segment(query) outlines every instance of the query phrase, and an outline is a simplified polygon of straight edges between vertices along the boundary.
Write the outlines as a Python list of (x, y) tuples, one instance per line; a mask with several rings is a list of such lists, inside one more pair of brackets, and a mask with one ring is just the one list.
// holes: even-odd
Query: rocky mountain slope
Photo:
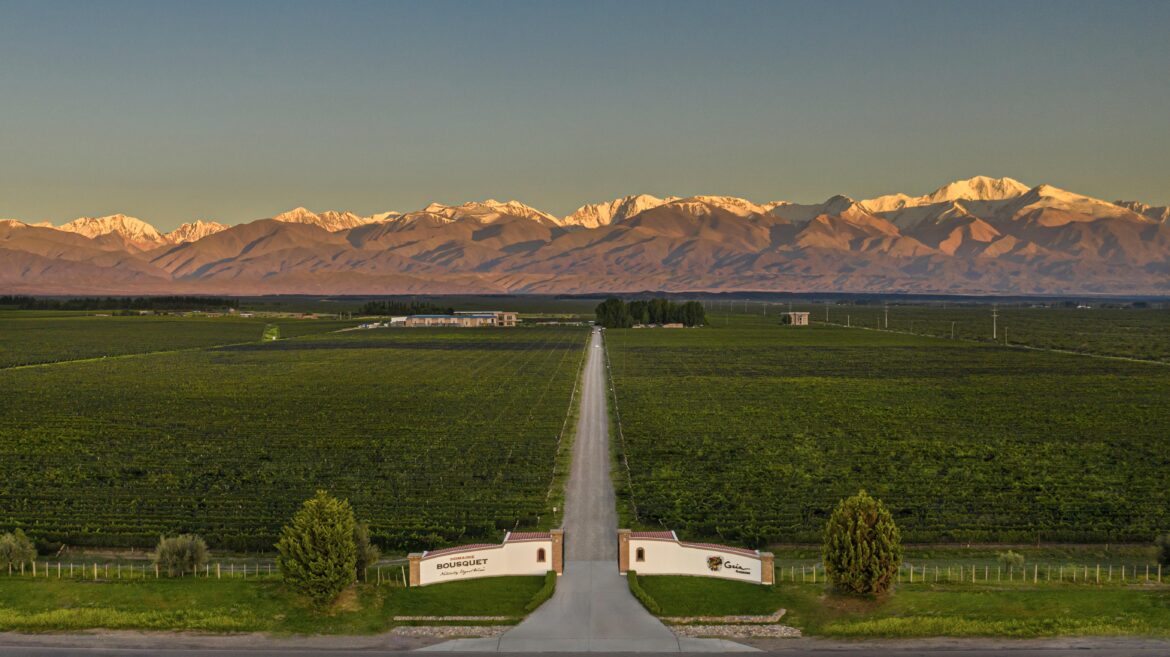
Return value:
[(858, 201), (837, 195), (821, 203), (757, 202), (725, 196), (666, 197), (638, 195), (585, 206), (561, 218), (516, 201), (482, 201), (453, 206), (435, 203), (412, 213), (385, 212), (367, 216), (335, 211), (316, 213), (302, 208), (230, 228), (213, 222), (193, 222), (165, 235), (138, 219), (121, 215), (79, 219), (57, 228), (0, 220), (0, 292), (121, 294), (174, 292), (229, 294), (296, 293), (362, 294), (488, 292), (544, 292), (740, 290), (1059, 294), (1170, 294), (1170, 227), (1167, 210), (1132, 201), (1111, 203), (1045, 185), (1031, 187), (1009, 178), (976, 178), (952, 182), (921, 196), (894, 194)]

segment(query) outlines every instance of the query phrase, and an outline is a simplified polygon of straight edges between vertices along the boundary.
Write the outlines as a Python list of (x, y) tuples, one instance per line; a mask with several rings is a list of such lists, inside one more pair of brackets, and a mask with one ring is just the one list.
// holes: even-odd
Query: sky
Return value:
[(260, 2), (9, 2), (0, 0), (0, 217), (60, 223), (79, 217), (125, 212), (166, 230), (196, 218), (238, 224), (299, 206), (357, 212), (410, 211), (437, 202), (514, 198), (555, 214), (628, 194), (741, 196), (757, 201), (818, 202), (837, 193), (862, 198), (895, 192), (923, 194), (951, 180), (981, 175), (1010, 176), (1032, 185), (1045, 183), (1106, 199), (1134, 199), (1161, 205), (1170, 201), (1170, 2), (745, 2), (628, 1), (536, 2)]

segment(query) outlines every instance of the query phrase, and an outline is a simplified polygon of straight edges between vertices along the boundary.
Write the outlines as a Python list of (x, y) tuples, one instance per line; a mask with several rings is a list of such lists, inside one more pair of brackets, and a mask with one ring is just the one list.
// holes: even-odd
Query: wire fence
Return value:
[[(903, 562), (896, 575), (896, 582), (910, 584), (955, 583), (986, 584), (1092, 584), (1097, 585), (1120, 584), (1168, 584), (1163, 579), (1163, 564), (1149, 563), (1119, 565), (1113, 564), (1065, 564), (998, 565), (963, 563), (921, 565)], [(815, 583), (827, 581), (823, 564), (776, 566), (776, 582)]]
[[(280, 579), (280, 572), (274, 561), (262, 562), (209, 562), (192, 569), (168, 569), (164, 566), (150, 562), (134, 563), (111, 562), (113, 563), (52, 561), (33, 561), (7, 565), (6, 576), (18, 578), (93, 581), (146, 580), (189, 578), (211, 580), (241, 580)], [(407, 559), (392, 559), (366, 568), (364, 581), (379, 585), (408, 586)]]

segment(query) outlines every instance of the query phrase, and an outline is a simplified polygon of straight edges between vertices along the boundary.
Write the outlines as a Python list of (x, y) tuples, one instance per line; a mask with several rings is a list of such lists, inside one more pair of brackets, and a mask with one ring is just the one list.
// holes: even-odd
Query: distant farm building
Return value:
[(480, 316), (487, 315), (492, 315), (495, 319), (495, 323), (489, 325), (504, 327), (515, 327), (518, 322), (518, 313), (509, 311), (456, 311), (455, 316), (472, 315)]
[(802, 326), (809, 326), (810, 312), (786, 312), (781, 314), (781, 323), (785, 325)]
[(451, 315), (439, 314), (411, 315), (404, 320), (405, 327), (516, 327), (518, 319), (517, 313), (502, 311), (462, 311)]

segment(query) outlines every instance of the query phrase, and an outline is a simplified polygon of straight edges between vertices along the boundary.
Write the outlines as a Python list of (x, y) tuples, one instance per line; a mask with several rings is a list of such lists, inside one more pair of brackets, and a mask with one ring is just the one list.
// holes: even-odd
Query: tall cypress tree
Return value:
[(329, 496), (324, 490), (318, 490), (315, 497), (307, 500), (284, 529), (276, 546), (279, 553), (277, 563), (286, 583), (305, 595), (317, 605), (325, 605), (332, 601), (356, 579), (357, 552), (355, 541), (356, 524), (353, 512), (348, 502)]
[(878, 595), (888, 592), (892, 587), (903, 557), (900, 533), (890, 513), (883, 503), (861, 490), (858, 494), (840, 501), (824, 529), (823, 559), (827, 577), (839, 591), (866, 595)]

